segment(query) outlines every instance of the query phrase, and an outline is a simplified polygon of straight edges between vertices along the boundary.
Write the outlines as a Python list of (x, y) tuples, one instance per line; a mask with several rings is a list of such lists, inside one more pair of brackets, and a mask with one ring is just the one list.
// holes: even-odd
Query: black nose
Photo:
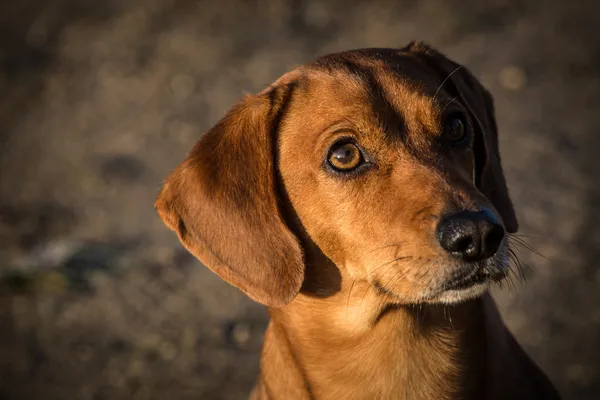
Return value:
[(476, 212), (470, 211), (462, 211), (446, 217), (438, 224), (437, 231), (437, 237), (440, 244), (446, 251), (466, 261), (480, 261), (488, 258), (495, 254), (499, 247), (505, 235), (505, 231), (498, 219), (489, 209), (485, 209)]

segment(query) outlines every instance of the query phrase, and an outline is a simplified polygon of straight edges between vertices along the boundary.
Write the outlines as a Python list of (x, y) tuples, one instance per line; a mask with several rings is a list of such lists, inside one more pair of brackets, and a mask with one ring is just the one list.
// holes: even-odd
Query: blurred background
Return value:
[(287, 70), (329, 52), (361, 47), (401, 47), (413, 39), (424, 39), (459, 62), (467, 65), (495, 95), (505, 170), (524, 236), (543, 257), (523, 248), (521, 256), (530, 267), (526, 283), (495, 293), (505, 318), (522, 345), (553, 379), (567, 399), (600, 399), (600, 217), (598, 110), (600, 105), (600, 6), (591, 1), (491, 0), (318, 1), (65, 0), (0, 1), (0, 399), (245, 399), (256, 377), (266, 311), (221, 280), (184, 251), (173, 233), (162, 224), (151, 206), (163, 180), (197, 140), (243, 93), (258, 91)]

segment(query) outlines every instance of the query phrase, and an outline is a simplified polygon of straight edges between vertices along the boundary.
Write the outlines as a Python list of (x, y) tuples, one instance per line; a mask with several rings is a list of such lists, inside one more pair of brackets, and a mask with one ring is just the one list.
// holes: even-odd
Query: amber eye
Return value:
[(349, 171), (354, 169), (360, 165), (362, 161), (362, 155), (360, 150), (354, 143), (341, 143), (343, 144), (334, 145), (330, 151), (328, 161), (333, 168), (342, 171)]
[(457, 115), (449, 117), (445, 122), (443, 135), (445, 141), (451, 145), (458, 146), (468, 144), (469, 140), (469, 133), (467, 127), (466, 120), (461, 116), (455, 116)]

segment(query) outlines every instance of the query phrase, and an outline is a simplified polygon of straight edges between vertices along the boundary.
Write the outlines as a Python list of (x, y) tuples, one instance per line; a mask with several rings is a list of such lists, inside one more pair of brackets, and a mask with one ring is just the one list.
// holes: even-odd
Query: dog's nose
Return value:
[(495, 254), (499, 247), (505, 235), (505, 230), (494, 213), (487, 209), (475, 212), (471, 211), (462, 211), (446, 217), (438, 224), (437, 231), (437, 237), (441, 247), (450, 253), (467, 261), (480, 261), (488, 258)]

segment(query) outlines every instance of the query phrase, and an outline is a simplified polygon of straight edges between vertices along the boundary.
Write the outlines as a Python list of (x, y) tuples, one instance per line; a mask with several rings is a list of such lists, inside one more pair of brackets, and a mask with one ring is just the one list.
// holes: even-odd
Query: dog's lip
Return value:
[(445, 284), (444, 287), (445, 290), (461, 290), (468, 289), (476, 285), (485, 283), (490, 279), (487, 277), (478, 271), (478, 272), (470, 274), (465, 277), (461, 277), (450, 281)]
[(448, 281), (444, 286), (444, 290), (463, 290), (471, 288), (477, 285), (493, 282), (497, 282), (505, 278), (507, 274), (507, 270), (505, 268), (493, 267), (485, 267), (476, 267), (472, 270), (466, 273), (464, 273)]

